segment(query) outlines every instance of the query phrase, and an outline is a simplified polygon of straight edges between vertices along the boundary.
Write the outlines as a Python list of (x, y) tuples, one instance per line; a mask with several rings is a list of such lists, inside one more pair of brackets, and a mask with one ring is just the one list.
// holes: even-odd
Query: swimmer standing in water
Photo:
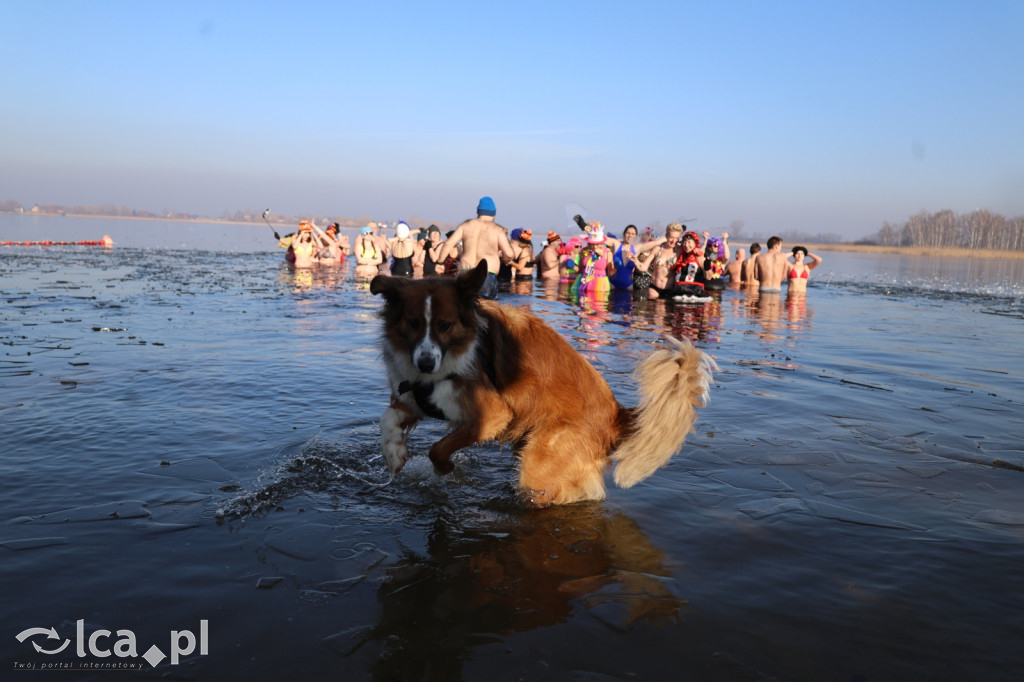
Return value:
[(781, 237), (773, 236), (767, 242), (768, 251), (758, 256), (755, 266), (755, 277), (759, 282), (759, 292), (764, 294), (781, 293), (781, 286), (786, 274), (787, 258), (781, 253), (782, 241)]
[(788, 292), (795, 293), (799, 293), (806, 292), (809, 276), (809, 272), (819, 266), (822, 261), (821, 257), (810, 253), (804, 246), (794, 246), (792, 250), (793, 260), (787, 274)]

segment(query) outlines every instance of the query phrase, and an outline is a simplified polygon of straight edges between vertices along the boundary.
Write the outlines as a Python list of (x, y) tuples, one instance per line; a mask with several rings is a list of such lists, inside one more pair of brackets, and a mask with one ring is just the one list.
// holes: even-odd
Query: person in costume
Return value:
[(613, 253), (607, 244), (603, 226), (598, 221), (587, 224), (587, 236), (580, 254), (577, 269), (577, 275), (572, 288), (573, 296), (586, 296), (593, 299), (606, 299), (611, 287), (609, 276), (615, 274), (615, 266), (613, 262)]
[(703, 235), (705, 242), (703, 267), (705, 274), (705, 282), (706, 288), (723, 288), (724, 282), (720, 281), (723, 277), (731, 254), (728, 239), (728, 233), (723, 233), (721, 238), (711, 237), (709, 232), (705, 231)]

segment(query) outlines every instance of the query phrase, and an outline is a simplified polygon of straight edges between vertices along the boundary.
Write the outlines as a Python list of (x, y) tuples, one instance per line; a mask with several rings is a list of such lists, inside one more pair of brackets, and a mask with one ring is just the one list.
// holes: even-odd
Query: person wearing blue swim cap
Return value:
[(515, 254), (509, 241), (507, 229), (495, 222), (496, 208), (494, 201), (490, 196), (484, 196), (478, 202), (476, 218), (464, 221), (449, 235), (438, 260), (442, 262), (461, 240), (462, 244), (459, 266), (461, 270), (474, 269), (482, 259), (487, 261), (488, 275), (480, 294), (482, 297), (492, 299), (497, 296), (497, 276), (502, 256), (514, 261)]

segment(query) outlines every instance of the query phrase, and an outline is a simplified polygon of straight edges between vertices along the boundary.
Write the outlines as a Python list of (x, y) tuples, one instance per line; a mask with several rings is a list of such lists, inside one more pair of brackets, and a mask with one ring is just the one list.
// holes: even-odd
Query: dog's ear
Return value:
[(385, 275), (376, 275), (370, 283), (370, 290), (373, 295), (381, 294), (388, 300), (397, 295), (410, 283), (409, 279), (402, 277), (393, 277)]
[(456, 278), (455, 283), (459, 296), (464, 300), (477, 298), (486, 280), (488, 273), (487, 263), (486, 260), (481, 260), (476, 267), (471, 270), (463, 271)]

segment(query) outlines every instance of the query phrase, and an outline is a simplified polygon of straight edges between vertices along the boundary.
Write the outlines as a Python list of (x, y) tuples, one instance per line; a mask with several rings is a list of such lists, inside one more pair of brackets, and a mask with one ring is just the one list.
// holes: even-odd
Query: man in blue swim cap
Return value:
[(488, 196), (480, 198), (477, 209), (477, 215), (480, 216), (486, 215), (492, 217), (496, 216), (496, 210), (494, 202), (492, 198)]
[(474, 269), (482, 259), (487, 261), (488, 275), (481, 292), (481, 297), (493, 299), (497, 294), (497, 275), (500, 265), (500, 256), (504, 256), (510, 260), (514, 259), (515, 255), (508, 238), (508, 231), (493, 220), (496, 213), (495, 203), (490, 196), (480, 198), (477, 209), (477, 218), (464, 221), (451, 233), (440, 254), (439, 261), (442, 262), (461, 240), (462, 246), (459, 265), (461, 270)]

